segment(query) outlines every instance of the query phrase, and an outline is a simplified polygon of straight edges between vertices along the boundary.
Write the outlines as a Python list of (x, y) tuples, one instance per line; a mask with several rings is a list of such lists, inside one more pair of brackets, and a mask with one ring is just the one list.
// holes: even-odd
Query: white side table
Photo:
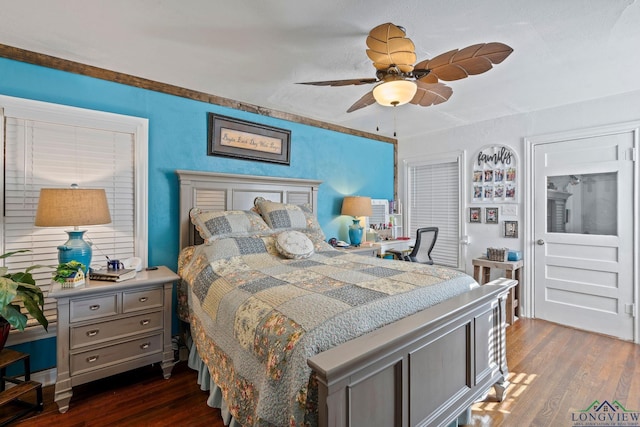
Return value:
[(76, 288), (62, 288), (56, 285), (49, 295), (57, 300), (58, 325), (57, 340), (57, 374), (54, 399), (61, 413), (67, 412), (72, 394), (72, 387), (140, 367), (160, 362), (165, 380), (169, 378), (174, 364), (171, 336), (172, 298), (173, 283), (180, 277), (166, 267), (162, 266), (155, 270), (138, 272), (135, 278), (119, 282), (88, 280), (86, 284)]

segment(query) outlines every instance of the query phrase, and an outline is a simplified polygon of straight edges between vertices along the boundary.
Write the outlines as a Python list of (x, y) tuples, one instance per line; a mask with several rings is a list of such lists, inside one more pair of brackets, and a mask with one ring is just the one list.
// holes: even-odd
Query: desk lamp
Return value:
[(69, 237), (66, 243), (58, 247), (58, 260), (60, 264), (74, 260), (85, 265), (85, 275), (91, 263), (92, 251), (91, 246), (82, 238), (86, 230), (79, 230), (79, 226), (105, 224), (110, 223), (111, 221), (105, 190), (101, 189), (81, 189), (74, 183), (70, 188), (65, 189), (59, 188), (41, 188), (35, 221), (35, 225), (45, 227), (74, 226), (73, 230), (65, 231)]
[(360, 224), (360, 217), (372, 216), (371, 197), (355, 196), (346, 196), (343, 201), (341, 213), (343, 215), (349, 215), (354, 217), (353, 222), (349, 227), (349, 235), (350, 243), (354, 246), (360, 246), (363, 232), (363, 228)]

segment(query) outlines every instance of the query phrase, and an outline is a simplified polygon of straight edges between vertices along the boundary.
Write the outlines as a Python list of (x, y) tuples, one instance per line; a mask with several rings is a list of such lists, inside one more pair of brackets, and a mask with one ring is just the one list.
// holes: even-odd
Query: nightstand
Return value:
[(169, 378), (174, 364), (171, 337), (172, 297), (173, 284), (180, 277), (165, 266), (161, 266), (156, 270), (138, 272), (135, 278), (119, 282), (89, 280), (86, 284), (76, 288), (62, 288), (56, 285), (48, 295), (57, 300), (58, 325), (57, 340), (57, 374), (54, 399), (61, 413), (67, 412), (72, 394), (72, 387), (126, 371), (159, 362), (165, 379)]

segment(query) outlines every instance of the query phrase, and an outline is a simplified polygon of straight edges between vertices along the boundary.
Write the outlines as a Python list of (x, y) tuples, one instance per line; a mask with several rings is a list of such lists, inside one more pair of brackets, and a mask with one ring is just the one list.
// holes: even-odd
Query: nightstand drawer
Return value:
[(71, 355), (70, 359), (70, 374), (75, 375), (80, 374), (85, 371), (92, 371), (98, 368), (157, 353), (161, 353), (163, 340), (161, 332), (159, 334), (141, 338), (119, 344), (104, 347)]
[(125, 313), (163, 306), (163, 290), (158, 288), (154, 289), (150, 289), (146, 290), (125, 292), (123, 295), (123, 312)]
[(84, 299), (76, 299), (70, 301), (70, 321), (71, 323), (80, 321), (100, 318), (117, 314), (117, 297), (116, 293), (111, 295), (107, 295)]
[(70, 333), (70, 348), (74, 349), (104, 342), (109, 340), (134, 335), (163, 328), (163, 313), (160, 311), (150, 313), (109, 321), (71, 328)]

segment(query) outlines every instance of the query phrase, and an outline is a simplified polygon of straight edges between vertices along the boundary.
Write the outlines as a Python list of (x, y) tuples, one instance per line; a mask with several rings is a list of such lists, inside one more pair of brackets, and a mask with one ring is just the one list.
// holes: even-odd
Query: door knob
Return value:
[(539, 245), (544, 245), (545, 243), (546, 242), (542, 239), (538, 239), (536, 243)]

